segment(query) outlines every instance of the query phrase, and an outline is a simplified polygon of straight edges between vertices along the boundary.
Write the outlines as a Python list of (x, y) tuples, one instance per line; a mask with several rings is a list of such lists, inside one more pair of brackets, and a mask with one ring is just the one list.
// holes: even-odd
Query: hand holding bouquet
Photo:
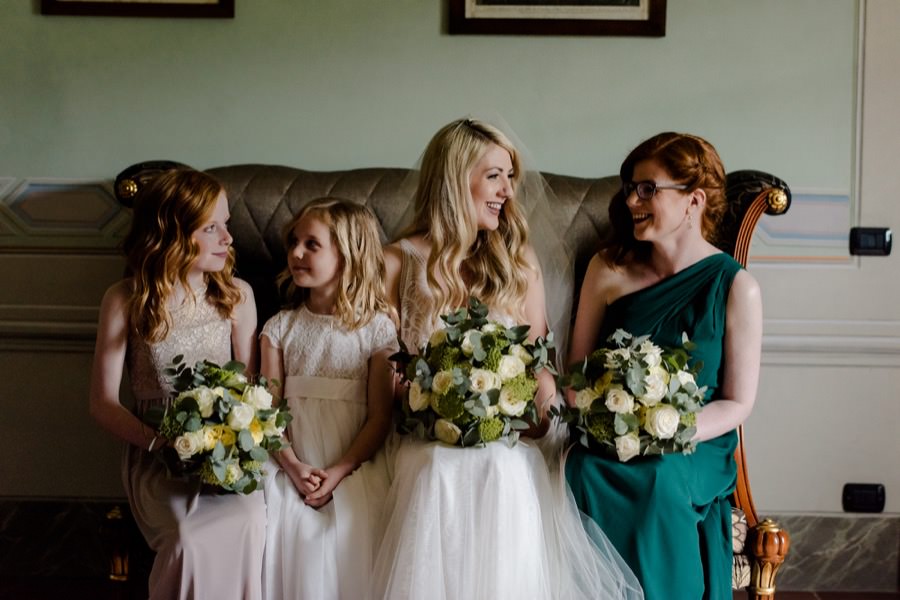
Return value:
[(390, 358), (399, 364), (401, 376), (409, 386), (408, 397), (403, 401), (398, 426), (399, 432), (458, 446), (482, 445), (505, 436), (510, 444), (515, 444), (521, 430), (528, 429), (537, 419), (537, 411), (534, 401), (538, 386), (535, 374), (546, 367), (552, 371), (549, 362), (549, 351), (552, 347), (552, 335), (527, 342), (528, 326), (522, 325), (509, 328), (487, 319), (488, 307), (473, 298), (467, 307), (440, 318), (447, 324), (434, 332), (426, 346), (416, 355), (410, 354), (401, 341), (401, 351)]
[(234, 360), (221, 367), (208, 361), (198, 362), (193, 369), (184, 365), (182, 356), (176, 356), (164, 371), (175, 391), (173, 399), (161, 415), (157, 413), (148, 416), (148, 420), (156, 424), (161, 435), (172, 441), (172, 447), (163, 450), (170, 455), (177, 454), (177, 460), (168, 461), (170, 469), (199, 476), (202, 482), (230, 492), (246, 494), (256, 490), (262, 475), (262, 466), (271, 451), (283, 447), (282, 435), (291, 418), (286, 409), (275, 407), (264, 377), (255, 385), (242, 374), (246, 366)]
[(561, 411), (564, 420), (573, 424), (581, 433), (580, 442), (587, 447), (591, 440), (616, 453), (619, 460), (625, 462), (636, 456), (680, 452), (693, 453), (696, 415), (704, 403), (706, 387), (697, 387), (695, 376), (703, 366), (687, 367), (693, 345), (684, 334), (682, 348), (662, 349), (649, 340), (649, 336), (635, 337), (620, 328), (609, 339), (616, 347), (596, 350), (561, 383), (575, 391), (575, 408)]

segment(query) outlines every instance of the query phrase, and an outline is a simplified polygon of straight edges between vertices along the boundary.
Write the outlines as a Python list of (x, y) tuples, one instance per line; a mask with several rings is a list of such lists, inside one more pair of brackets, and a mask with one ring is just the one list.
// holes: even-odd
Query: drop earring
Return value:
[(688, 213), (687, 218), (687, 228), (689, 229), (693, 229), (692, 214)]

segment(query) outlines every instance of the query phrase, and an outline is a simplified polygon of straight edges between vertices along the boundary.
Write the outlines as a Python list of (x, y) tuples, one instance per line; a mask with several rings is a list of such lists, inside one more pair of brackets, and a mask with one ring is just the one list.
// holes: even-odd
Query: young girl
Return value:
[[(261, 577), (266, 515), (263, 494), (223, 495), (202, 493), (199, 479), (168, 479), (165, 467), (152, 456), (169, 442), (139, 419), (151, 405), (164, 402), (170, 391), (162, 370), (179, 353), (190, 366), (203, 358), (222, 364), (233, 358), (245, 363), (252, 372), (256, 362), (256, 313), (251, 287), (231, 275), (234, 258), (227, 226), (229, 215), (227, 199), (220, 185), (208, 175), (192, 170), (173, 170), (157, 176), (136, 198), (131, 230), (123, 245), (132, 276), (113, 285), (105, 294), (101, 306), (90, 393), (90, 413), (106, 429), (127, 442), (123, 459), (123, 480), (133, 514), (150, 547), (157, 553), (148, 582), (150, 599), (199, 598), (261, 599)], [(136, 405), (133, 413), (120, 404), (119, 391), (123, 370), (127, 364)]]
[(288, 291), (293, 309), (281, 311), (266, 323), (262, 333), (262, 374), (283, 383), (283, 393), (294, 415), (289, 431), (292, 445), (275, 456), (282, 468), (265, 485), (269, 516), (264, 587), (266, 597), (274, 599), (363, 599), (369, 586), (373, 547), (373, 530), (380, 518), (380, 507), (387, 488), (386, 470), (371, 463), (353, 472), (377, 452), (390, 429), (393, 374), (388, 358), (396, 349), (396, 331), (383, 287), (385, 273), (377, 222), (368, 208), (347, 201), (324, 199), (309, 203), (286, 228), (288, 263), (281, 282), (291, 281)]

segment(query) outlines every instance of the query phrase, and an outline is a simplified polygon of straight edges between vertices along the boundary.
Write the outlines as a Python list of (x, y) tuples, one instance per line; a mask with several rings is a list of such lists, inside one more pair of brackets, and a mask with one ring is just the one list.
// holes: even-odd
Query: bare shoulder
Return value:
[(385, 268), (389, 276), (396, 273), (400, 270), (402, 262), (402, 250), (399, 246), (399, 242), (394, 242), (383, 247), (384, 260), (385, 264)]
[(529, 279), (537, 281), (542, 280), (542, 274), (540, 261), (535, 250), (530, 244), (526, 244), (523, 248), (522, 253), (525, 260), (531, 268), (530, 270)]
[(251, 304), (254, 300), (254, 293), (252, 288), (249, 283), (242, 279), (238, 278), (234, 278), (234, 282), (237, 287), (240, 291), (242, 296), (242, 303), (251, 302)]
[(102, 307), (117, 308), (121, 308), (126, 306), (130, 300), (133, 292), (133, 281), (129, 278), (118, 281), (110, 286), (104, 294), (102, 302)]
[(743, 303), (757, 303), (761, 302), (761, 290), (756, 278), (746, 270), (742, 268), (735, 276), (729, 294), (730, 299)]
[(608, 303), (615, 299), (617, 295), (616, 290), (620, 290), (625, 287), (626, 269), (622, 268), (615, 268), (602, 254), (598, 253), (591, 258), (582, 283), (582, 288), (603, 299)]

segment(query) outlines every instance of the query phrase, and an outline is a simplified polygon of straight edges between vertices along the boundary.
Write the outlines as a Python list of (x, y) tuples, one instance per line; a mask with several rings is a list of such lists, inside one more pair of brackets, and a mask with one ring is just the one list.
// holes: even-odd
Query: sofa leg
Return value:
[(751, 536), (750, 553), (752, 557), (751, 566), (751, 581), (748, 590), (749, 600), (775, 600), (775, 581), (776, 575), (790, 548), (790, 536), (779, 524), (767, 518), (753, 528)]

